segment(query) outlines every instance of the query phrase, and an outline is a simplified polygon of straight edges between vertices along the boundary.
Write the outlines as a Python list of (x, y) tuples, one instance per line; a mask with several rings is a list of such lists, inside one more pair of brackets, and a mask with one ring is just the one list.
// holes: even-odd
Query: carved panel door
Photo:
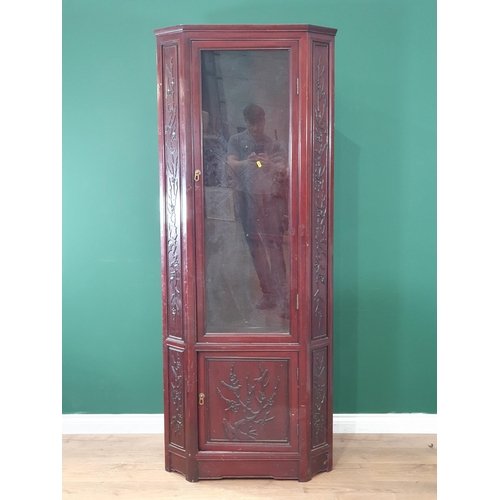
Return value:
[(199, 426), (200, 450), (227, 451), (263, 451), (289, 451), (297, 449), (297, 412), (292, 410), (298, 406), (298, 391), (296, 379), (290, 375), (297, 372), (297, 354), (277, 354), (257, 352), (248, 352), (243, 355), (237, 352), (201, 354), (199, 362), (199, 387), (203, 394), (204, 401), (200, 401)]

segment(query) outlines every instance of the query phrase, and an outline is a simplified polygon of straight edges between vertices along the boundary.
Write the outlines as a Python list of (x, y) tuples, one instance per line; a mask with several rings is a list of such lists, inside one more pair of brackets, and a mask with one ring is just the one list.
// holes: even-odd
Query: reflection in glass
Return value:
[(205, 226), (206, 332), (261, 333), (285, 333), (289, 331), (289, 283), (288, 208), (289, 166), (288, 162), (289, 114), (289, 55), (287, 50), (236, 51), (202, 51), (203, 172), (205, 204)]

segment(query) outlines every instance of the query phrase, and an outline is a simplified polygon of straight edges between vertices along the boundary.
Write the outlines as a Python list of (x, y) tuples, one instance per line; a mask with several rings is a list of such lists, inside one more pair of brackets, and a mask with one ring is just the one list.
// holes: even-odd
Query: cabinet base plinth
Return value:
[(274, 460), (253, 459), (243, 460), (225, 460), (214, 459), (210, 460), (199, 460), (199, 479), (245, 478), (262, 478), (285, 479), (298, 479), (299, 471), (299, 460), (282, 460), (278, 461)]
[(190, 468), (187, 459), (171, 453), (171, 467), (167, 472), (176, 472), (185, 476), (188, 481), (195, 482), (199, 480), (233, 478), (261, 478), (297, 480), (301, 482), (306, 482), (312, 479), (316, 474), (332, 470), (330, 453), (326, 452), (311, 458), (311, 467), (305, 476), (300, 467), (300, 461), (297, 457), (291, 458), (262, 457), (246, 458), (240, 457), (236, 458), (216, 456), (203, 456), (193, 460)]
[(313, 476), (321, 472), (328, 472), (332, 470), (332, 455), (327, 451), (311, 458), (311, 470)]

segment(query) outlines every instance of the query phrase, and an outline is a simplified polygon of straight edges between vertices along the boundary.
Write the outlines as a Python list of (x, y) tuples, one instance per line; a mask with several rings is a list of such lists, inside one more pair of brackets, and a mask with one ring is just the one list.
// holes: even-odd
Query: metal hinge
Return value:
[(298, 96), (299, 92), (299, 79), (297, 76), (296, 81), (296, 93)]
[(296, 310), (299, 310), (299, 296), (300, 295), (296, 294)]

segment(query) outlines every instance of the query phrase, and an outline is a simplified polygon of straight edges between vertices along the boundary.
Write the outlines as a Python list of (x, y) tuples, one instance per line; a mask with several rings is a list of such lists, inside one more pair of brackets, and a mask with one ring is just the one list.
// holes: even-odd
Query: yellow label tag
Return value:
[(262, 165), (260, 161), (258, 161), (256, 162), (256, 163), (259, 169), (260, 167), (261, 169)]

